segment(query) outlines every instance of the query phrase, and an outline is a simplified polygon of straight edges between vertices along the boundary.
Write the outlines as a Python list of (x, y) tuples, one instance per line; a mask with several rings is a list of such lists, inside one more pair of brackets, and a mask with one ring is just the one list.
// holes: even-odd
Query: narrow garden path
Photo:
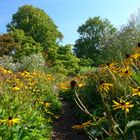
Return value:
[(74, 116), (75, 116), (74, 111), (73, 111), (71, 106), (65, 101), (64, 102), (63, 98), (60, 98), (60, 99), (62, 103), (62, 113), (60, 118), (54, 122), (53, 126), (54, 128), (52, 136), (52, 140), (89, 140), (89, 139), (84, 133), (83, 131), (83, 133), (77, 130), (72, 129), (72, 126), (75, 124), (77, 124), (78, 120), (76, 120)]

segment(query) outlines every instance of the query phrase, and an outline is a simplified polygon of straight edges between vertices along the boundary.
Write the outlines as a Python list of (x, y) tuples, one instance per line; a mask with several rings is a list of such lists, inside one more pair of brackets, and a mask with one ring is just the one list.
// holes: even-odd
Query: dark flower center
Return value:
[(139, 48), (140, 46), (140, 42), (136, 45), (138, 45)]
[(107, 66), (111, 65), (109, 64), (111, 63), (107, 63)]
[(70, 83), (71, 87), (75, 87), (77, 84), (78, 83), (74, 80), (73, 79)]
[(125, 104), (125, 102), (122, 102), (121, 105), (124, 106)]
[(126, 54), (125, 57), (128, 58), (131, 56), (128, 54)]
[(128, 70), (124, 72), (127, 74), (130, 72)]
[(106, 83), (104, 81), (100, 81), (100, 84)]
[(12, 118), (13, 117), (9, 116), (8, 120), (12, 120)]

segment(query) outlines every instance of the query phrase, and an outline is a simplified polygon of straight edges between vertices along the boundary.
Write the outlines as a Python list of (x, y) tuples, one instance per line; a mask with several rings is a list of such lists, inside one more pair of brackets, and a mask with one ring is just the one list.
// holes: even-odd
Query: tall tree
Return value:
[(41, 46), (42, 44), (44, 50), (46, 50), (50, 47), (56, 44), (57, 42), (58, 41), (63, 38), (63, 35), (58, 31), (57, 27), (51, 18), (42, 10), (38, 8), (36, 8), (30, 5), (27, 5), (20, 7), (17, 12), (13, 15), (11, 23), (10, 22), (7, 26), (9, 32), (10, 31), (14, 29), (14, 28), (17, 29), (23, 30), (27, 36), (31, 36), (35, 41), (41, 43)]
[(101, 49), (103, 44), (103, 40), (116, 31), (116, 27), (115, 29), (112, 24), (106, 19), (103, 20), (98, 17), (93, 17), (95, 18), (90, 18), (83, 24), (78, 28), (78, 32), (80, 35), (78, 40), (76, 40), (76, 42), (74, 46), (74, 51), (78, 57), (83, 58), (85, 58), (93, 60), (94, 65), (96, 65), (98, 64), (98, 60), (97, 59), (101, 52)]

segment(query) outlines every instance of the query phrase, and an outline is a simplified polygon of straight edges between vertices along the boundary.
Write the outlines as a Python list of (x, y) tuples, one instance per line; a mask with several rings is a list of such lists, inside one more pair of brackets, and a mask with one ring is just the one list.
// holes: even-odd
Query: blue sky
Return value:
[(12, 14), (16, 13), (18, 9), (18, 7), (20, 7), (26, 4), (29, 4), (42, 9), (50, 16), (58, 27), (59, 31), (60, 31), (64, 34), (63, 44), (74, 44), (75, 40), (79, 39), (78, 38), (77, 28), (83, 23), (90, 17), (99, 16), (102, 18), (106, 18), (111, 21), (111, 23), (115, 26), (119, 28), (121, 25), (126, 24), (131, 14), (136, 14), (136, 13), (140, 7), (140, 0), (10, 0), (1, 0), (0, 5), (0, 34), (7, 32), (6, 31), (6, 24), (10, 22), (12, 18)]

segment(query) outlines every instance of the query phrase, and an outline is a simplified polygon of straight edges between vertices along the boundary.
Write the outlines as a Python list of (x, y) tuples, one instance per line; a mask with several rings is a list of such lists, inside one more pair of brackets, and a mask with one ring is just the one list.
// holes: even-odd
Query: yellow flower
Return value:
[(138, 53), (136, 53), (131, 55), (127, 54), (126, 53), (127, 60), (131, 60), (130, 61), (134, 59), (134, 60), (140, 57), (140, 54)]
[(78, 130), (82, 129), (86, 129), (84, 128), (91, 126), (92, 122), (91, 124), (91, 120), (90, 120), (86, 122), (85, 122), (80, 125), (73, 125), (72, 128), (74, 129), (78, 129)]
[(45, 109), (45, 112), (53, 116), (55, 115), (47, 109)]
[(66, 90), (70, 88), (69, 83), (65, 82), (66, 83), (61, 83), (58, 85), (59, 89), (63, 89)]
[(5, 74), (12, 74), (12, 71), (8, 69), (5, 69)]
[(4, 120), (0, 120), (0, 122), (5, 123), (11, 127), (12, 126), (15, 124), (18, 124), (20, 119), (19, 118), (15, 118), (15, 119), (10, 116), (9, 117), (9, 118)]
[(43, 106), (47, 108), (50, 107), (51, 103), (49, 103), (45, 101), (41, 102), (40, 102)]
[(130, 77), (132, 74), (132, 72), (130, 68), (128, 67), (124, 68), (122, 68), (118, 71), (120, 75), (121, 76), (126, 77)]
[(113, 86), (113, 84), (107, 83), (103, 81), (101, 81), (98, 88), (96, 89), (100, 92), (108, 92)]
[(113, 72), (116, 73), (117, 69), (117, 63), (113, 62), (112, 63), (108, 63), (104, 66), (105, 65), (100, 65), (98, 70), (100, 74), (102, 74), (106, 75), (107, 73), (107, 71), (108, 69)]
[(57, 119), (61, 116), (58, 115), (53, 116)]
[(54, 77), (52, 75), (48, 74), (47, 75), (47, 80), (49, 81), (53, 81), (54, 79)]
[(50, 123), (52, 123), (53, 122), (51, 118), (48, 118), (47, 122)]
[(121, 109), (127, 111), (125, 112), (129, 112), (129, 108), (131, 108), (135, 105), (131, 104), (131, 102), (126, 102), (125, 100), (121, 99), (120, 98), (119, 102), (117, 102), (113, 100), (114, 103), (113, 108), (114, 110)]
[(140, 87), (136, 88), (133, 88), (131, 87), (132, 92), (132, 96), (136, 96), (136, 95), (140, 96)]
[(134, 64), (134, 60), (137, 60), (140, 56), (140, 54), (138, 53), (136, 53), (131, 55), (129, 54), (124, 55), (126, 56), (126, 59), (124, 61), (124, 65), (127, 65), (125, 66), (129, 65)]
[(85, 83), (81, 83), (77, 84), (78, 87), (81, 88), (85, 86)]
[(30, 81), (28, 84), (28, 86), (32, 87), (33, 85), (34, 87), (35, 83), (34, 81)]
[(15, 86), (13, 86), (12, 90), (15, 91), (19, 91), (21, 89), (19, 87)]
[(30, 75), (30, 73), (26, 71), (24, 71), (20, 74), (23, 76)]
[(111, 70), (112, 72), (116, 73), (117, 71), (117, 63), (113, 62), (111, 63), (107, 63), (107, 68)]
[(33, 76), (37, 77), (38, 75), (39, 74), (35, 71), (33, 71), (32, 73), (32, 77)]

